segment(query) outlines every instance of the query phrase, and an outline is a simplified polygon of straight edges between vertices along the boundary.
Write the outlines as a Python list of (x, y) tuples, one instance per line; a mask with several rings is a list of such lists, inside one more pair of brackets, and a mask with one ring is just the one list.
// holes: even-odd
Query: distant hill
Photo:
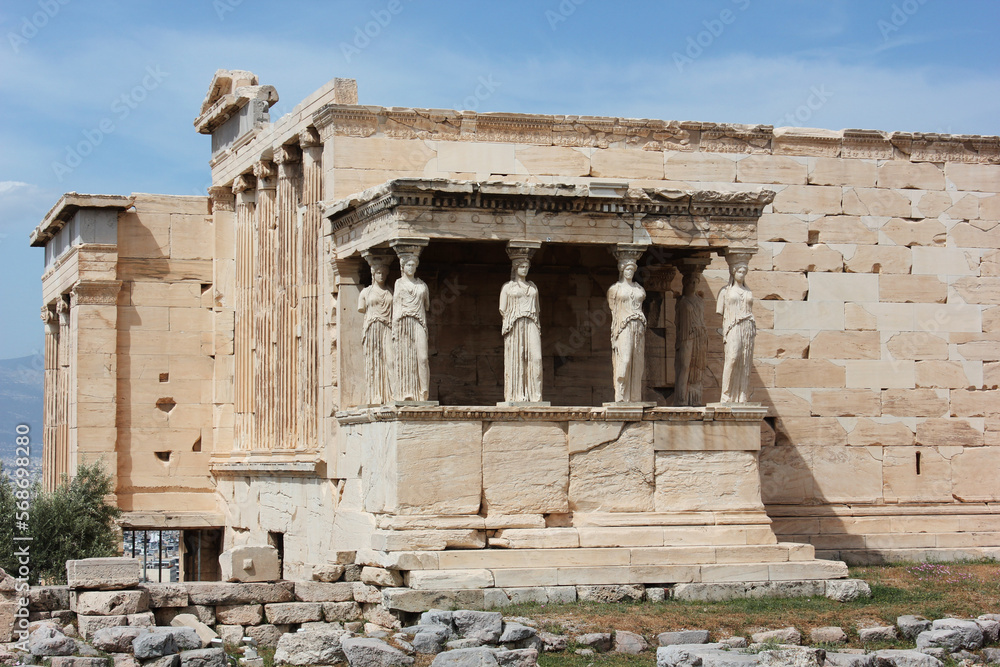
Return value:
[(15, 453), (15, 430), (18, 424), (26, 424), (30, 427), (31, 445), (31, 458), (35, 461), (40, 461), (42, 456), (43, 394), (44, 360), (41, 354), (24, 357), (0, 360), (0, 457), (4, 462), (4, 467), (8, 469), (12, 466)]

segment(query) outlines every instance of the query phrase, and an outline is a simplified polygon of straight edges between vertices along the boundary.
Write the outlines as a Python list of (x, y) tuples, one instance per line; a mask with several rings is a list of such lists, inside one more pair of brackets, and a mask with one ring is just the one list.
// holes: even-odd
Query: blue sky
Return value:
[(62, 192), (203, 194), (209, 183), (209, 138), (195, 133), (192, 123), (216, 68), (250, 69), (279, 91), (278, 116), (334, 76), (357, 78), (361, 104), (658, 118), (663, 119), (1000, 135), (1000, 39), (1000, 3), (990, 0), (725, 0), (634, 2), (579, 0), (280, 2), (232, 0), (102, 2), (98, 0), (5, 0), (0, 7), (0, 89), (4, 94), (0, 140), (0, 302), (6, 321), (0, 336), (0, 358), (23, 356), (41, 350), (40, 294), (41, 250), (28, 248), (26, 237)]

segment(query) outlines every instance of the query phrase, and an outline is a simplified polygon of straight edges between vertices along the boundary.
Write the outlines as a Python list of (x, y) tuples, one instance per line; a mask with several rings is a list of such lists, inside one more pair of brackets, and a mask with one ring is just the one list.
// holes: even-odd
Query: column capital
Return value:
[(511, 261), (526, 259), (530, 261), (542, 244), (540, 241), (524, 240), (519, 240), (515, 239), (507, 242), (506, 251)]
[(275, 178), (277, 174), (275, 163), (268, 160), (262, 160), (253, 164), (253, 174), (257, 180), (257, 190), (276, 189)]
[(728, 264), (731, 272), (737, 265), (748, 265), (753, 256), (756, 252), (756, 249), (738, 248), (726, 248), (724, 252), (724, 256)]
[(239, 194), (255, 188), (256, 186), (256, 179), (254, 175), (250, 173), (245, 173), (237, 176), (233, 181), (232, 190), (234, 194)]
[(309, 127), (299, 132), (298, 137), (299, 146), (303, 149), (317, 147), (321, 146), (321, 139), (318, 130), (314, 127)]
[(380, 248), (373, 248), (360, 253), (371, 269), (382, 266), (390, 266), (393, 260), (392, 252), (388, 249)]
[(390, 241), (390, 245), (402, 263), (404, 256), (412, 256), (419, 258), (421, 252), (429, 243), (429, 237), (400, 237)]
[(212, 206), (212, 212), (221, 211), (233, 212), (235, 208), (234, 188), (222, 186), (213, 186), (208, 189), (208, 191)]

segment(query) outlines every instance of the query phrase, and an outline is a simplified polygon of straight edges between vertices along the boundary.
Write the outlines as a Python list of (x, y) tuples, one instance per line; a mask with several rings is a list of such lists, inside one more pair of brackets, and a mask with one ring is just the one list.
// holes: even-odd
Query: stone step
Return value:
[(494, 549), (383, 553), (371, 550), (362, 550), (357, 553), (357, 563), (400, 571), (441, 570), (508, 569), (574, 567), (630, 567), (757, 563), (806, 562), (814, 559), (815, 551), (810, 544), (780, 543), (773, 545), (754, 545), (707, 547), (669, 547), (546, 549)]
[(553, 565), (548, 567), (482, 568), (439, 570), (417, 570), (406, 573), (405, 580), (407, 586), (416, 590), (472, 589), (580, 585), (652, 584), (786, 581), (845, 578), (848, 572), (846, 565), (838, 561), (808, 560), (809, 561), (724, 564), (579, 567)]

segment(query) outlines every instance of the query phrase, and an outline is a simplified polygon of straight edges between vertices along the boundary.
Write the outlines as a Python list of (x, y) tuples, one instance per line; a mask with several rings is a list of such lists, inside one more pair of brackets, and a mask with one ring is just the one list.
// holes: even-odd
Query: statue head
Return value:
[(737, 283), (743, 285), (747, 273), (749, 269), (747, 262), (739, 261), (741, 262), (735, 262), (730, 265), (730, 276), (729, 285), (733, 285)]
[(523, 257), (512, 260), (511, 281), (515, 281), (519, 277), (523, 279), (526, 279), (530, 266), (530, 259)]
[(419, 265), (419, 261), (418, 256), (414, 253), (405, 253), (400, 255), (400, 267), (402, 274), (409, 278), (415, 277), (416, 270)]
[(618, 267), (620, 278), (623, 278), (627, 280), (632, 280), (636, 274), (638, 266), (636, 261), (632, 259), (623, 259), (618, 262)]

